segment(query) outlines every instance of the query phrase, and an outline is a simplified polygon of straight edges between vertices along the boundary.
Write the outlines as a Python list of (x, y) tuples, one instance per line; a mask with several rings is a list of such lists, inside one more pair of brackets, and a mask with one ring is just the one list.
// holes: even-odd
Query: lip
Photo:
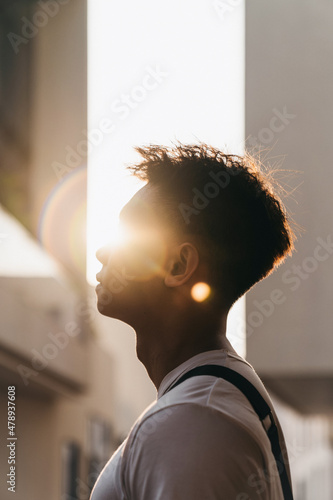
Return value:
[(102, 271), (100, 271), (100, 272), (96, 274), (96, 280), (101, 283)]

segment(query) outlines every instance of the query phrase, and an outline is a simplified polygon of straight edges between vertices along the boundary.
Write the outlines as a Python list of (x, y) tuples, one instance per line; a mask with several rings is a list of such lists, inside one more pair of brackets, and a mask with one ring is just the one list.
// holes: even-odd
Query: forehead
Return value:
[(123, 208), (120, 213), (120, 222), (123, 223), (132, 225), (145, 224), (145, 225), (158, 224), (158, 219), (157, 212), (158, 204), (162, 202), (159, 199), (157, 187), (147, 184), (137, 192)]

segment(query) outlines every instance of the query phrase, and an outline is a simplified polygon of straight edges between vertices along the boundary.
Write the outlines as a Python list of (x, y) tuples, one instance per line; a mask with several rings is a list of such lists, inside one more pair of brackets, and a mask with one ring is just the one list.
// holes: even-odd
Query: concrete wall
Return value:
[(246, 134), (248, 147), (257, 152), (261, 149), (261, 160), (287, 170), (297, 171), (293, 176), (281, 171), (277, 174), (290, 194), (284, 200), (296, 223), (301, 226), (294, 255), (269, 278), (256, 286), (247, 296), (247, 345), (248, 359), (265, 379), (281, 393), (289, 387), (288, 401), (299, 398), (298, 405), (302, 409), (302, 399), (307, 401), (307, 412), (312, 405), (314, 411), (326, 411), (333, 406), (332, 394), (330, 389), (333, 375), (332, 354), (333, 347), (331, 298), (333, 293), (332, 238), (333, 214), (331, 200), (333, 173), (331, 165), (333, 146), (331, 135), (333, 120), (331, 91), (333, 83), (332, 49), (333, 37), (332, 33), (333, 11), (330, 4), (323, 0), (317, 1), (269, 2), (254, 0), (247, 3), (246, 31)]
[[(77, 169), (86, 167), (86, 155), (75, 157), (72, 171), (77, 180), (73, 184), (60, 186), (61, 176), (57, 175), (56, 162), (64, 163), (69, 148), (76, 150), (76, 146), (84, 137), (83, 132), (86, 128), (87, 120), (87, 18), (86, 1), (73, 0), (60, 5), (56, 16), (50, 17), (47, 24), (39, 29), (38, 33), (32, 41), (34, 48), (33, 80), (31, 87), (32, 101), (31, 130), (30, 205), (33, 231), (37, 234), (37, 228), (41, 221), (41, 216), (48, 206), (48, 226), (53, 228), (53, 233), (44, 239), (49, 251), (73, 271), (85, 274), (85, 238), (84, 234), (86, 191), (86, 178), (82, 179)], [(75, 233), (74, 244), (76, 254), (74, 258), (68, 244), (71, 232), (78, 231), (77, 224), (81, 224), (80, 232)], [(51, 194), (52, 205), (46, 204)], [(74, 220), (80, 210), (79, 220)], [(55, 213), (53, 217), (51, 212), (52, 206)], [(80, 236), (80, 245), (76, 244)]]
[[(33, 48), (32, 78), (30, 92), (31, 107), (29, 139), (31, 161), (26, 173), (25, 193), (32, 209), (24, 215), (34, 233), (38, 232), (47, 250), (62, 263), (69, 273), (47, 264), (44, 253), (30, 237), (29, 243), (9, 222), (6, 241), (6, 265), (3, 254), (0, 269), (0, 311), (1, 315), (0, 348), (0, 412), (1, 438), (0, 469), (8, 473), (6, 440), (7, 416), (7, 386), (16, 385), (16, 420), (17, 440), (16, 455), (17, 477), (15, 498), (22, 500), (64, 499), (64, 480), (69, 471), (65, 469), (65, 455), (69, 445), (73, 443), (78, 451), (78, 470), (72, 478), (78, 499), (87, 500), (99, 471), (139, 415), (155, 396), (155, 391), (142, 366), (136, 358), (134, 335), (129, 335), (121, 323), (104, 322), (97, 312), (95, 293), (86, 301), (84, 224), (86, 195), (85, 154), (73, 156), (74, 167), (68, 168), (68, 148), (74, 152), (84, 137), (87, 111), (86, 50), (86, 2), (79, 0), (59, 1), (57, 14), (48, 18), (28, 42)], [(0, 498), (13, 498), (4, 480), (0, 485)], [(65, 331), (73, 321), (82, 332), (72, 337)], [(55, 163), (67, 165), (66, 180), (55, 167)], [(32, 372), (18, 372), (20, 364)], [(67, 345), (56, 346), (55, 339)], [(35, 14), (42, 8), (37, 3)], [(100, 434), (104, 426), (105, 435)]]
[[(119, 441), (113, 422), (116, 417), (114, 409), (114, 390), (109, 378), (112, 368), (111, 358), (94, 342), (89, 342), (89, 385), (86, 391), (79, 395), (68, 387), (57, 393), (51, 391), (49, 386), (43, 391), (37, 391), (32, 383), (28, 387), (15, 382), (16, 388), (16, 488), (15, 497), (19, 500), (36, 500), (69, 498), (63, 495), (62, 485), (64, 477), (63, 447), (67, 443), (75, 443), (79, 448), (79, 466), (78, 473), (74, 480), (79, 500), (89, 499), (89, 491), (95, 482), (98, 472), (103, 463), (94, 464), (96, 469), (89, 473), (89, 461), (91, 457), (91, 445), (88, 432), (91, 419), (97, 418), (110, 426), (111, 434), (107, 452), (108, 456), (112, 453)], [(15, 380), (11, 374), (1, 378), (0, 396), (1, 402), (0, 423), (2, 430), (7, 429), (7, 384), (13, 384)], [(9, 471), (6, 434), (2, 431), (1, 438), (0, 468), (6, 475)], [(8, 491), (4, 479), (0, 485), (1, 499), (12, 499), (13, 493)]]

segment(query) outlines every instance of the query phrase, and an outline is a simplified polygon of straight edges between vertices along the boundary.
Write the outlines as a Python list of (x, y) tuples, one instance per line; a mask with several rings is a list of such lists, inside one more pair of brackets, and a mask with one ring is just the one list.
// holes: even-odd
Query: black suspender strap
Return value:
[[(169, 388), (167, 392), (189, 378), (195, 376), (208, 375), (218, 377), (226, 380), (236, 386), (246, 397), (259, 417), (270, 441), (272, 450), (276, 463), (280, 478), (284, 496), (284, 500), (293, 500), (293, 495), (279, 441), (278, 431), (270, 407), (256, 388), (247, 379), (237, 372), (227, 367), (216, 365), (203, 365), (195, 368), (189, 371), (182, 376)], [(269, 429), (267, 426), (267, 420), (270, 424)]]

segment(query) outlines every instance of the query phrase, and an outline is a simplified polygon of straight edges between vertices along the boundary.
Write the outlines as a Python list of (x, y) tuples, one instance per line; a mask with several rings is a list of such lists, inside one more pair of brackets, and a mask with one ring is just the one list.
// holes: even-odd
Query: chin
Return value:
[(97, 297), (97, 308), (100, 313), (109, 316), (109, 314), (111, 307), (112, 298), (112, 294), (105, 289), (101, 283), (99, 283), (96, 287), (95, 289)]
[(110, 318), (120, 320), (128, 324), (126, 320), (126, 311), (124, 314), (123, 308), (119, 302), (115, 300), (115, 298), (108, 290), (104, 288), (102, 284), (98, 284), (95, 289), (97, 297), (97, 310), (103, 315)]

